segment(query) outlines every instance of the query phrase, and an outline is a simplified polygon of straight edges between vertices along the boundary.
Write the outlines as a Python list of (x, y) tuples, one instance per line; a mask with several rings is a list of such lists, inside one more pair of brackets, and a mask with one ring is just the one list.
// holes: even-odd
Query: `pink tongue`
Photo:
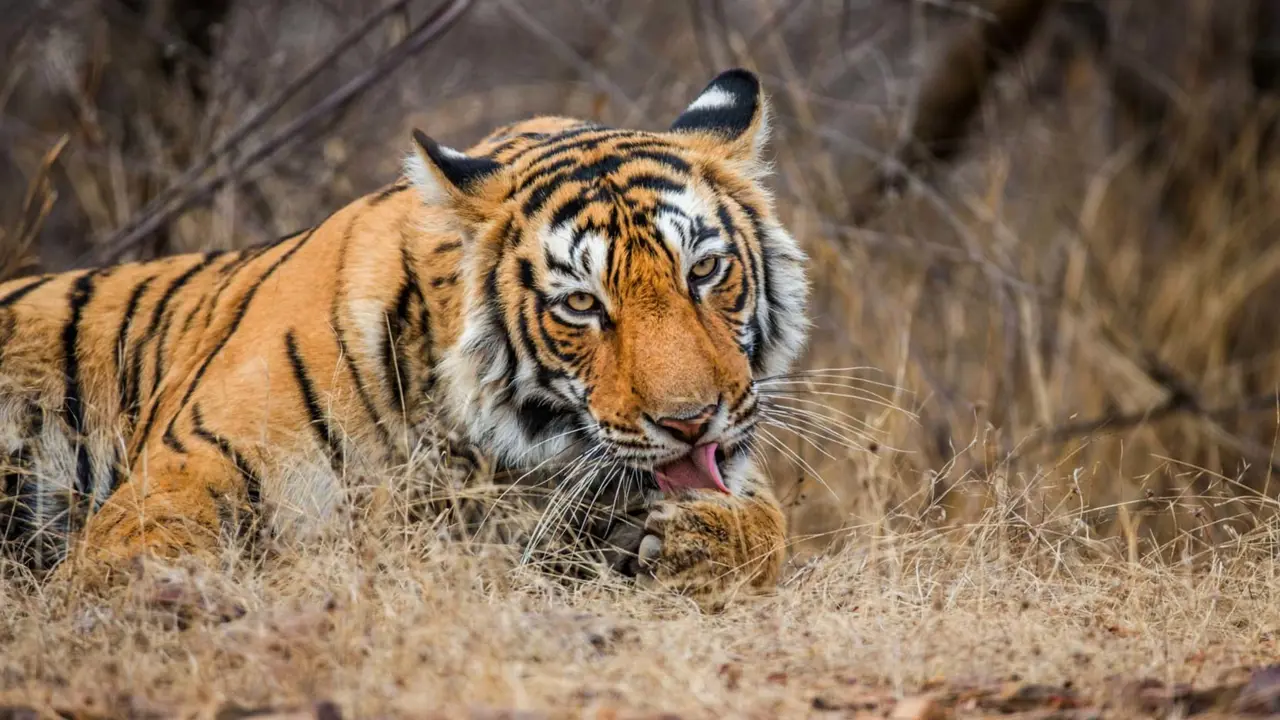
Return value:
[(724, 484), (715, 457), (718, 443), (710, 443), (694, 448), (689, 454), (674, 462), (658, 468), (655, 473), (660, 489), (665, 493), (681, 490), (690, 490), (701, 489), (716, 490), (728, 494), (729, 490)]

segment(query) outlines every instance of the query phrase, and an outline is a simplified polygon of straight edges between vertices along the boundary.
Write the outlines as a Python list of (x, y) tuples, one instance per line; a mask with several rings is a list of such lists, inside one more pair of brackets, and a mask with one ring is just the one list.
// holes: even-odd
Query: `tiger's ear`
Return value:
[(676, 133), (696, 135), (722, 149), (730, 159), (754, 165), (758, 164), (769, 133), (768, 105), (757, 76), (748, 70), (738, 68), (723, 72), (711, 82), (671, 125), (670, 130)]
[(429, 205), (447, 205), (477, 194), (487, 179), (499, 172), (501, 165), (489, 159), (469, 156), (461, 152), (439, 144), (419, 130), (413, 130), (414, 151), (405, 161), (405, 174)]

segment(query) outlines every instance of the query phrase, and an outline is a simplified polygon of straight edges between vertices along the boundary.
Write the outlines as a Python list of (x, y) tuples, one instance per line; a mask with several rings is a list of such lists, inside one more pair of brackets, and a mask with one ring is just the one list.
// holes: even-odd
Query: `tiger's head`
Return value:
[(747, 444), (759, 419), (755, 380), (785, 371), (801, 348), (807, 334), (805, 256), (775, 218), (770, 197), (761, 184), (769, 169), (761, 155), (769, 130), (768, 107), (756, 75), (734, 69), (716, 77), (664, 133), (622, 130), (558, 118), (540, 118), (501, 129), (468, 154), (441, 146), (419, 132), (405, 171), (429, 204), (443, 208), (463, 240), (465, 296), (460, 337), (439, 364), (450, 409), (475, 441), (509, 467), (530, 467), (555, 456), (570, 460), (585, 453), (619, 467), (651, 472), (664, 491), (699, 488), (741, 492), (749, 460)]

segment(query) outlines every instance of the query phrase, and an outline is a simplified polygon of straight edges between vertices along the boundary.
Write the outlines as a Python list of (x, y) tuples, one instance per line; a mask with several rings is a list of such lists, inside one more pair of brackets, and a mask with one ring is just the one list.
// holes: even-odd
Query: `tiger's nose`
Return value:
[(705, 434), (707, 427), (718, 409), (718, 404), (710, 404), (693, 414), (682, 417), (670, 416), (657, 419), (655, 423), (664, 428), (678, 439), (690, 444), (694, 443)]

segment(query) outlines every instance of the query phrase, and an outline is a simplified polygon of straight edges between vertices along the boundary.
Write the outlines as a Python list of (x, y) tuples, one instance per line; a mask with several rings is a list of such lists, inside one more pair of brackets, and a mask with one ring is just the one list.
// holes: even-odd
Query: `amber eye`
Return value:
[(593, 295), (583, 292), (575, 292), (566, 297), (563, 302), (565, 306), (574, 312), (583, 314), (591, 312), (597, 309), (598, 305), (598, 301)]
[(712, 275), (719, 267), (721, 259), (717, 256), (710, 256), (699, 261), (692, 266), (690, 270), (690, 276), (695, 279), (704, 279)]

